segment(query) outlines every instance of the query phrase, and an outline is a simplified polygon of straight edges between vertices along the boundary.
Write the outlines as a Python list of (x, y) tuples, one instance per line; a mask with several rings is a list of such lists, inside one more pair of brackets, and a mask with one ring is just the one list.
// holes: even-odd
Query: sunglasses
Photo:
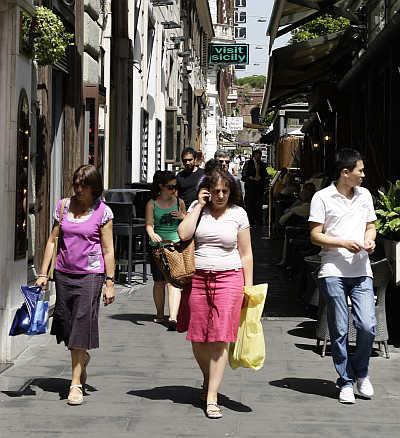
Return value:
[(168, 184), (164, 186), (169, 190), (175, 190), (177, 189), (177, 185)]
[(224, 164), (229, 164), (230, 160), (225, 160), (221, 159), (217, 161), (219, 161), (219, 163), (223, 164), (226, 163)]

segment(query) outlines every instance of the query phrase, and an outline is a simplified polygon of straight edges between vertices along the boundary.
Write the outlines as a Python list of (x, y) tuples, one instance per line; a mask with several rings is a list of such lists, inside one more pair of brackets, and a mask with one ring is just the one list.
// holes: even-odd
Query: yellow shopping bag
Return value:
[(230, 344), (229, 353), (229, 360), (230, 366), (234, 369), (241, 367), (250, 368), (258, 370), (263, 366), (265, 358), (265, 343), (261, 321), (261, 317), (267, 293), (268, 284), (261, 284), (253, 286), (244, 286), (244, 304), (241, 310), (240, 323), (236, 342)]

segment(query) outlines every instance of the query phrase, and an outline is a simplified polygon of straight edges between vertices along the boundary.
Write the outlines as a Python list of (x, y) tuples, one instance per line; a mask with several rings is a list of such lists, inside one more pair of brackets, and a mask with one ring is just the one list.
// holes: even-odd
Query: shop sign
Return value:
[(209, 64), (249, 64), (249, 44), (209, 44)]
[(243, 129), (243, 117), (226, 117), (225, 119), (226, 125), (226, 129), (231, 132), (238, 131), (242, 131)]

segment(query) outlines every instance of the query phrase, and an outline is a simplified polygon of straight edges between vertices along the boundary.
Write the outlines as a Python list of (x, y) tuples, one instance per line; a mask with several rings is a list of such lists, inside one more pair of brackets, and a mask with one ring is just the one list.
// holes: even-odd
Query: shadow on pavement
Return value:
[(289, 334), (297, 337), (311, 339), (315, 340), (316, 338), (316, 321), (303, 321), (297, 325), (295, 329), (292, 329), (287, 332)]
[(136, 325), (144, 325), (143, 322), (152, 322), (155, 315), (151, 314), (136, 314), (128, 313), (126, 314), (114, 314), (109, 316), (109, 318), (118, 320), (127, 321), (131, 322)]
[[(58, 393), (61, 400), (67, 399), (69, 391), (69, 387), (71, 382), (69, 379), (57, 378), (35, 378), (33, 379), (29, 379), (19, 390), (15, 391), (2, 391), (2, 393), (10, 397), (15, 397), (32, 396), (36, 395), (35, 386), (46, 392)], [(97, 391), (97, 389), (91, 386), (86, 384), (85, 389), (89, 391)]]
[(271, 381), (268, 383), (272, 386), (278, 387), (295, 391), (308, 394), (312, 394), (322, 396), (324, 397), (337, 399), (338, 395), (338, 390), (334, 382), (326, 380), (321, 379), (299, 378), (291, 378), (287, 377), (280, 380)]
[[(151, 389), (129, 391), (127, 394), (152, 400), (170, 400), (175, 403), (184, 404), (190, 404), (195, 407), (200, 408), (204, 408), (204, 402), (200, 400), (201, 391), (200, 389), (186, 386), (164, 386), (160, 387), (156, 387)], [(230, 410), (240, 412), (251, 412), (252, 410), (250, 407), (239, 402), (232, 400), (228, 397), (222, 394), (219, 394), (218, 399), (219, 404)]]

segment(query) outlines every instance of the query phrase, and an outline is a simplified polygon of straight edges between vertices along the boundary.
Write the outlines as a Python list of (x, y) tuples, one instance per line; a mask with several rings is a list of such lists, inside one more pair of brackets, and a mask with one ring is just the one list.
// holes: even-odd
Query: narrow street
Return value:
[(235, 370), (227, 369), (220, 399), (224, 416), (219, 422), (205, 418), (200, 399), (201, 378), (193, 359), (189, 343), (182, 334), (167, 332), (165, 327), (153, 323), (152, 284), (118, 288), (118, 299), (114, 305), (101, 309), (101, 348), (93, 352), (89, 367), (88, 394), (82, 407), (70, 407), (66, 403), (70, 374), (69, 353), (49, 335), (39, 336), (32, 340), (31, 345), (0, 377), (0, 436), (27, 437), (156, 437), (286, 437), (393, 437), (398, 435), (400, 380), (398, 376), (400, 361), (400, 350), (391, 346), (391, 356), (388, 360), (373, 353), (370, 372), (377, 396), (372, 400), (358, 399), (354, 406), (340, 405), (337, 400), (336, 378), (329, 354), (324, 359), (314, 352), (314, 320), (305, 317), (301, 306), (293, 300), (293, 293), (285, 275), (269, 263), (279, 242), (258, 237), (255, 241), (256, 281), (269, 281), (271, 286), (263, 322), (267, 348), (267, 357), (264, 368), (258, 372), (244, 369)]

